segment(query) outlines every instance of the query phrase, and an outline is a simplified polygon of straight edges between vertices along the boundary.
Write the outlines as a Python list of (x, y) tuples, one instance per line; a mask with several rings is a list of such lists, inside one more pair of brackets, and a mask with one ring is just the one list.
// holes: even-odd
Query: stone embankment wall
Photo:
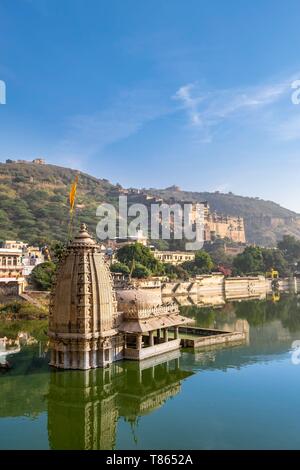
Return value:
[(24, 290), (24, 278), (14, 279), (6, 278), (0, 280), (0, 300), (1, 302), (2, 298), (9, 297), (16, 297), (21, 294)]
[(245, 298), (258, 297), (265, 296), (269, 290), (269, 285), (265, 277), (261, 276), (256, 277), (236, 278), (229, 278), (225, 279), (225, 296), (226, 300), (231, 300)]
[(268, 282), (263, 276), (251, 277), (226, 278), (221, 274), (213, 274), (200, 276), (193, 281), (185, 282), (174, 281), (170, 282), (163, 282), (161, 285), (163, 299), (174, 297), (180, 300), (185, 297), (189, 297), (189, 303), (201, 304), (206, 305), (216, 304), (220, 305), (228, 300), (247, 298), (260, 298), (265, 296), (271, 290)]

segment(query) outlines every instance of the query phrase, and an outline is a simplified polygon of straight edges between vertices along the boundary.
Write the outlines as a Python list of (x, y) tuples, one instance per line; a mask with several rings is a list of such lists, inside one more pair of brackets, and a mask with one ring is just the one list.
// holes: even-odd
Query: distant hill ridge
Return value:
[[(70, 186), (76, 175), (80, 175), (78, 189), (76, 221), (77, 225), (83, 220), (89, 225), (91, 232), (95, 230), (97, 222), (95, 212), (98, 205), (103, 202), (118, 203), (118, 196), (122, 189), (119, 185), (115, 185), (104, 179), (100, 179), (79, 171), (54, 165), (33, 163), (0, 163), (0, 239), (22, 239), (37, 243), (44, 243), (54, 239), (65, 240), (67, 235), (69, 217), (68, 204), (68, 194)], [(242, 216), (245, 221), (247, 241), (267, 246), (275, 245), (277, 239), (281, 239), (284, 234), (291, 234), (300, 239), (300, 216), (294, 212), (284, 208), (273, 202), (260, 199), (220, 193), (182, 191), (177, 185), (164, 189), (144, 189), (140, 191), (142, 201), (144, 194), (160, 197), (167, 202), (171, 200), (182, 201), (208, 202), (212, 210), (220, 214)], [(138, 196), (138, 190), (131, 189), (130, 193), (135, 195), (135, 201)]]

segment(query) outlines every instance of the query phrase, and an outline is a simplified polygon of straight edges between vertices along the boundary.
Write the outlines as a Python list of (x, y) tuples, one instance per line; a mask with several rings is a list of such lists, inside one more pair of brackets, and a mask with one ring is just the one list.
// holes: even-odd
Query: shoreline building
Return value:
[(27, 278), (31, 273), (35, 266), (43, 262), (44, 261), (44, 257), (38, 247), (28, 246), (28, 244), (22, 241), (11, 240), (7, 240), (2, 243), (0, 249), (0, 296), (16, 296), (22, 294), (27, 284)]
[(153, 256), (159, 261), (163, 263), (167, 263), (176, 266), (188, 261), (190, 261), (190, 262), (195, 260), (195, 252), (187, 251), (166, 251), (154, 250), (153, 252)]
[[(190, 322), (190, 319), (181, 316), (176, 305), (162, 305), (161, 297), (150, 298), (148, 292), (142, 292), (137, 289), (126, 289), (119, 294), (119, 306), (122, 310), (118, 312), (116, 295), (114, 291), (112, 278), (99, 246), (90, 236), (85, 225), (83, 223), (79, 233), (68, 246), (59, 266), (51, 295), (49, 311), (49, 332), (51, 355), (50, 365), (58, 368), (69, 369), (86, 369), (104, 367), (115, 361), (125, 358), (139, 360), (151, 357), (180, 348), (180, 340), (178, 336), (178, 326)], [(173, 338), (169, 338), (169, 329), (173, 334)]]
[(22, 258), (23, 250), (18, 246), (13, 246), (8, 243), (8, 245), (0, 248), (0, 297), (5, 296), (15, 296), (20, 294), (24, 291), (25, 285), (25, 280), (23, 276), (23, 269)]

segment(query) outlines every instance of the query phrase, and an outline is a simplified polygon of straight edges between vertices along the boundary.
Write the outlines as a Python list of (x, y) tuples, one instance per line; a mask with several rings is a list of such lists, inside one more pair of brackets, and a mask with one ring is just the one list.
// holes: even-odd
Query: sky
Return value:
[(0, 104), (0, 160), (45, 158), (48, 163), (74, 168), (128, 187), (162, 188), (175, 184), (185, 190), (230, 192), (272, 200), (300, 213), (300, 81), (300, 1), (293, 0), (153, 0), (0, 0), (0, 81), (6, 85), (6, 104)]

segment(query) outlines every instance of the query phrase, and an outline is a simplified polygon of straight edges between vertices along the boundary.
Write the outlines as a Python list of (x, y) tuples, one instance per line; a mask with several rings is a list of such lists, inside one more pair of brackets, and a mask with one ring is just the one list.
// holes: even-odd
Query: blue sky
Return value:
[(237, 194), (256, 196), (275, 201), (300, 213), (300, 106), (292, 103), (292, 82), (300, 78), (300, 2), (296, 0), (229, 0), (31, 0), (0, 0), (0, 80), (6, 81), (6, 105), (0, 105), (0, 159), (13, 158), (31, 159), (41, 155), (50, 163), (76, 168), (126, 186), (143, 187), (164, 187), (175, 184), (187, 190), (231, 191)]

